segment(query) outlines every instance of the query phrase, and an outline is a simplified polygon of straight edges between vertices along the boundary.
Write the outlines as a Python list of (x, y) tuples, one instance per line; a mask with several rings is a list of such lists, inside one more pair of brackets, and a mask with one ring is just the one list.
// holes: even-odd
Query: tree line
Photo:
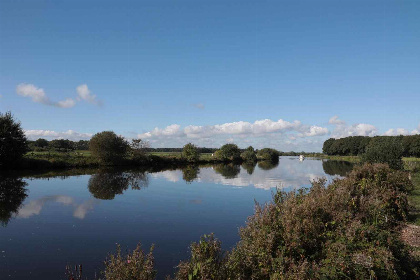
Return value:
[(401, 136), (377, 136), (373, 137), (363, 136), (353, 136), (337, 139), (331, 138), (325, 141), (323, 145), (323, 153), (329, 155), (351, 156), (355, 156), (365, 154), (368, 149), (377, 146), (381, 146), (387, 143), (392, 143), (398, 146), (401, 150), (402, 156), (407, 157), (420, 157), (420, 134), (417, 135)]
[(89, 150), (93, 159), (104, 165), (127, 164), (146, 165), (155, 164), (162, 161), (162, 157), (155, 156), (151, 152), (155, 151), (164, 152), (180, 152), (182, 157), (178, 160), (174, 160), (173, 157), (166, 157), (178, 163), (193, 163), (204, 162), (200, 157), (200, 153), (212, 153), (211, 158), (204, 161), (211, 162), (255, 162), (259, 160), (264, 161), (277, 161), (281, 153), (275, 149), (265, 148), (260, 150), (256, 150), (251, 146), (246, 149), (241, 149), (235, 144), (230, 143), (223, 145), (220, 149), (206, 148), (200, 148), (191, 143), (186, 144), (183, 148), (162, 148), (152, 149), (147, 141), (140, 139), (135, 139), (129, 140), (116, 134), (112, 131), (104, 131), (96, 134), (89, 140), (72, 141), (67, 139), (58, 139), (50, 141), (41, 138), (34, 141), (28, 141), (22, 128), (20, 122), (15, 120), (10, 112), (4, 114), (0, 113), (0, 167), (10, 167), (18, 163), (28, 151), (49, 151), (68, 152), (74, 150)]

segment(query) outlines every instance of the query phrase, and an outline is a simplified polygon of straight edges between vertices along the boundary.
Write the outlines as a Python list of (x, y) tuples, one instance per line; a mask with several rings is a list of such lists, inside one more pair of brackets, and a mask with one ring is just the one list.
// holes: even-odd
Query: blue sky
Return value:
[(242, 146), (270, 146), (284, 150), (298, 150), (319, 151), (325, 138), (352, 135), (412, 134), (420, 131), (420, 1), (9, 1), (1, 0), (0, 8), (0, 112), (11, 111), (21, 122), (29, 137), (82, 139), (102, 130), (112, 130), (128, 138), (141, 137), (149, 140), (153, 147), (178, 147), (188, 142), (215, 147), (232, 141)]

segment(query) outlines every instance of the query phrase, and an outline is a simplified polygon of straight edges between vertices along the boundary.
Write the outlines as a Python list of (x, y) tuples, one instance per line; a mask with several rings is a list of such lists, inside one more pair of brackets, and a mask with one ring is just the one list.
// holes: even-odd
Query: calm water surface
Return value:
[(134, 248), (140, 240), (146, 250), (153, 242), (156, 246), (154, 253), (159, 280), (172, 272), (180, 260), (188, 258), (188, 246), (193, 241), (197, 241), (201, 235), (213, 232), (222, 242), (224, 249), (229, 249), (239, 240), (238, 229), (254, 211), (254, 201), (264, 203), (271, 200), (272, 193), (277, 186), (287, 191), (310, 186), (310, 181), (318, 177), (326, 177), (329, 181), (338, 176), (342, 176), (352, 168), (350, 163), (309, 159), (302, 162), (295, 157), (281, 157), (278, 165), (261, 163), (256, 166), (218, 165), (198, 168), (194, 167), (150, 173), (130, 170), (105, 170), (65, 172), (84, 175), (46, 174), (40, 176), (17, 178), (0, 178), (0, 279), (65, 279), (64, 273), (66, 264), (83, 264), (84, 276), (91, 276), (102, 269), (102, 263), (108, 253), (114, 251), (116, 242), (121, 244), (123, 249)]

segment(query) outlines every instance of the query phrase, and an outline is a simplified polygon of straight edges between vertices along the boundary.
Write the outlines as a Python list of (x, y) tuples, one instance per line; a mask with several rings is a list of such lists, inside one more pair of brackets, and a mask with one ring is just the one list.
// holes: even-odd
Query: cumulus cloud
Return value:
[[(16, 94), (26, 97), (31, 98), (33, 102), (56, 107), (63, 108), (71, 108), (76, 105), (76, 101), (72, 98), (68, 98), (64, 100), (56, 102), (50, 100), (43, 88), (39, 88), (32, 84), (20, 83), (16, 88)], [(76, 88), (77, 94), (77, 101), (83, 100), (95, 105), (100, 105), (103, 103), (97, 99), (96, 95), (92, 95), (87, 85), (83, 84)]]
[(346, 122), (339, 119), (338, 116), (334, 116), (330, 118), (329, 123), (335, 126), (332, 132), (331, 137), (336, 139), (351, 136), (374, 136), (378, 134), (378, 130), (374, 125), (362, 123), (355, 124), (351, 125), (347, 125)]
[(389, 136), (409, 135), (413, 135), (420, 134), (420, 125), (419, 123), (418, 127), (410, 132), (409, 130), (404, 128), (390, 129), (384, 133), (384, 135)]
[(44, 90), (44, 89), (36, 87), (36, 86), (32, 84), (20, 83), (16, 88), (16, 92), (17, 94), (22, 96), (31, 98), (33, 102), (42, 104), (52, 106), (63, 108), (70, 108), (74, 106), (75, 105), (75, 101), (71, 98), (67, 98), (66, 100), (55, 102), (51, 101), (46, 94)]
[(347, 125), (346, 122), (339, 119), (338, 116), (333, 116), (329, 121), (329, 123), (335, 126), (332, 132), (331, 137), (338, 139), (338, 138), (342, 138), (350, 136), (368, 136), (383, 135), (388, 136), (409, 135), (420, 134), (420, 123), (417, 129), (412, 130), (411, 133), (408, 129), (402, 128), (398, 128), (394, 129), (392, 128), (388, 130), (384, 133), (380, 134), (378, 130), (374, 125), (362, 123), (350, 125)]
[(211, 137), (217, 135), (227, 135), (250, 134), (259, 135), (267, 133), (280, 132), (286, 132), (294, 129), (297, 130), (303, 126), (299, 121), (289, 122), (282, 120), (274, 121), (267, 119), (263, 120), (258, 120), (252, 123), (242, 121), (229, 123), (219, 124), (208, 126), (199, 126), (191, 125), (187, 126), (183, 129), (177, 124), (173, 124), (163, 129), (157, 128), (149, 132), (137, 135), (140, 138), (148, 138), (166, 136), (172, 137), (175, 136), (184, 136), (188, 138), (200, 138)]
[(173, 124), (163, 128), (156, 128), (150, 131), (138, 135), (139, 138), (148, 139), (152, 144), (157, 142), (172, 146), (181, 146), (188, 141), (204, 146), (219, 146), (227, 142), (234, 142), (240, 145), (255, 145), (260, 146), (253, 140), (266, 138), (279, 139), (286, 136), (297, 138), (304, 138), (324, 135), (328, 133), (328, 129), (323, 127), (305, 125), (298, 121), (289, 122), (282, 119), (275, 121), (268, 119), (264, 119), (253, 122), (240, 121), (228, 123), (211, 125), (206, 126), (190, 125), (183, 127), (177, 124)]
[(384, 135), (389, 136), (407, 135), (411, 134), (410, 133), (407, 129), (402, 128), (398, 128), (396, 129), (390, 129), (384, 133)]
[(49, 130), (27, 130), (26, 129), (25, 134), (30, 140), (35, 140), (39, 138), (45, 138), (49, 140), (54, 139), (59, 139), (80, 140), (86, 140), (91, 138), (93, 134), (89, 133), (82, 133), (71, 130), (66, 131), (62, 132), (58, 132)]
[(89, 103), (96, 105), (102, 105), (102, 103), (101, 101), (97, 99), (96, 95), (91, 94), (91, 92), (86, 84), (81, 84), (83, 85), (79, 85), (76, 89), (77, 93), (77, 100), (79, 101), (83, 100)]

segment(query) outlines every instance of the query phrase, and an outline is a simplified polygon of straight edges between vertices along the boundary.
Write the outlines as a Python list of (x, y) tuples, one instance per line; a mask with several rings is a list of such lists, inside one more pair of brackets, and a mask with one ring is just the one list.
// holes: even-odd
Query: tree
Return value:
[(40, 148), (44, 148), (48, 147), (49, 144), (47, 140), (42, 138), (40, 138), (35, 141), (34, 142), (34, 146)]
[(256, 152), (252, 146), (250, 146), (241, 154), (241, 158), (246, 162), (251, 163), (255, 163), (257, 160)]
[(98, 158), (101, 162), (106, 163), (117, 163), (124, 159), (128, 151), (129, 146), (126, 140), (121, 136), (116, 135), (113, 131), (104, 131), (94, 135), (91, 139), (89, 145), (89, 149), (94, 157)]
[(198, 149), (194, 144), (190, 143), (187, 143), (183, 148), (182, 153), (182, 157), (186, 159), (189, 162), (196, 162), (199, 160), (200, 154), (199, 150)]
[(384, 163), (388, 164), (390, 168), (395, 169), (403, 169), (403, 163), (402, 158), (404, 150), (401, 141), (393, 137), (374, 137), (370, 142), (366, 149), (366, 153), (362, 157), (363, 162), (374, 163)]
[(27, 140), (23, 130), (22, 130), (20, 122), (15, 121), (10, 111), (4, 114), (0, 113), (0, 168), (13, 164), (17, 161), (20, 160), (27, 151)]
[(237, 145), (235, 144), (224, 144), (220, 149), (216, 151), (215, 155), (216, 157), (217, 158), (224, 161), (236, 161), (240, 160), (240, 151)]

